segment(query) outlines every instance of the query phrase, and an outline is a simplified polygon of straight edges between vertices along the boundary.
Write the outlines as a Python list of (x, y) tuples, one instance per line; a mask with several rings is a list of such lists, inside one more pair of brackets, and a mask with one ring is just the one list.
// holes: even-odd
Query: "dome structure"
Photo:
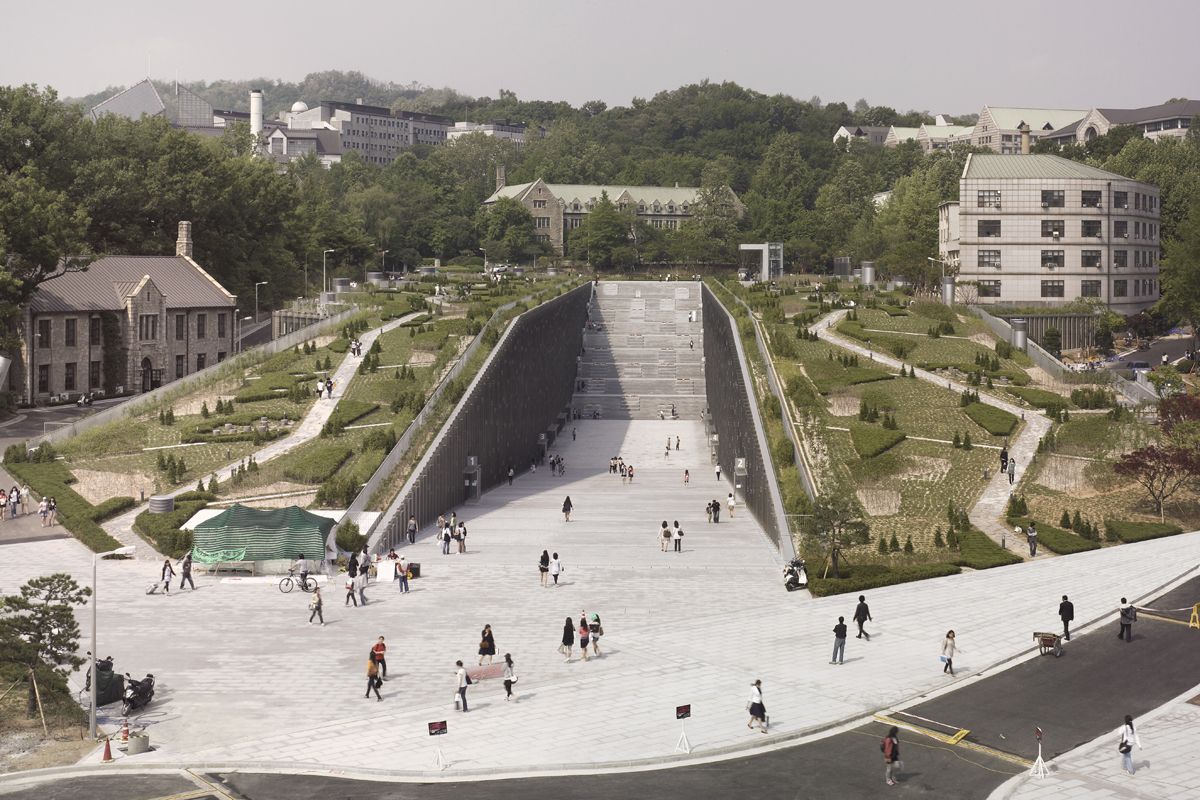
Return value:
[(305, 102), (299, 100), (292, 104), (291, 109), (291, 113), (299, 113), (304, 112), (309, 110), (309, 108)]

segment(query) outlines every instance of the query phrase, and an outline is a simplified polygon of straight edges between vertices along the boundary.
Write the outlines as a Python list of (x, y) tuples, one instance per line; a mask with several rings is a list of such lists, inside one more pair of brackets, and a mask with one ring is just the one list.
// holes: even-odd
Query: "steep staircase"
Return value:
[(703, 355), (703, 331), (699, 282), (600, 282), (590, 310), (590, 324), (584, 335), (584, 350), (577, 376), (584, 386), (575, 392), (574, 405), (587, 419), (597, 410), (601, 419), (698, 419), (706, 406)]

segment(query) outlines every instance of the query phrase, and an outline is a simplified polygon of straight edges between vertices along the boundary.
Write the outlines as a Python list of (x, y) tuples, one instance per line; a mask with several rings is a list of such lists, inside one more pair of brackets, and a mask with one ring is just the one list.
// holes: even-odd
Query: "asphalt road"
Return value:
[(1193, 343), (1193, 337), (1189, 336), (1157, 339), (1145, 350), (1137, 350), (1126, 352), (1127, 348), (1118, 344), (1117, 350), (1122, 359), (1105, 362), (1104, 368), (1118, 370), (1128, 370), (1130, 362), (1141, 361), (1147, 362), (1153, 367), (1160, 366), (1163, 353), (1167, 354), (1169, 362), (1173, 363), (1184, 356), (1187, 350), (1192, 349)]

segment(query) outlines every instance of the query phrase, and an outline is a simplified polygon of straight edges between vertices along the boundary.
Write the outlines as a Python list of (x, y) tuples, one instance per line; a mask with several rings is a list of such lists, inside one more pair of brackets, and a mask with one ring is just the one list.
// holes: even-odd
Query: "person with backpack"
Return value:
[(672, 534), (667, 521), (663, 520), (661, 524), (660, 537), (660, 549), (663, 553), (668, 551), (668, 544), (671, 540)]
[(897, 783), (894, 777), (902, 768), (898, 738), (898, 727), (892, 726), (880, 744), (883, 755), (885, 764), (885, 777), (886, 785), (893, 786)]
[(597, 657), (601, 655), (599, 648), (599, 640), (603, 633), (603, 628), (598, 613), (592, 612), (588, 619), (588, 627), (593, 650), (593, 654)]
[(450, 544), (452, 537), (451, 527), (447, 524), (441, 530), (440, 536), (442, 543), (442, 554), (446, 555), (450, 554)]

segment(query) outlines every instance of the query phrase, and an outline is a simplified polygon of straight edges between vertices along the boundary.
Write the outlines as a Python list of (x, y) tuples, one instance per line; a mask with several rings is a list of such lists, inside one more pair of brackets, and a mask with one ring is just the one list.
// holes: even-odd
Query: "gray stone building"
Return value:
[(438, 145), (446, 143), (448, 129), (454, 124), (451, 119), (436, 115), (402, 111), (394, 113), (387, 108), (356, 103), (333, 101), (323, 101), (310, 108), (302, 101), (297, 101), (289, 112), (280, 116), (288, 129), (293, 131), (322, 130), (337, 132), (343, 154), (355, 151), (368, 163), (383, 165), (389, 164), (404, 150), (417, 144)]
[(222, 361), (235, 352), (237, 299), (192, 259), (191, 223), (180, 222), (175, 256), (104, 256), (89, 264), (86, 271), (71, 272), (41, 284), (22, 314), (20, 354), (9, 374), (9, 389), (31, 405), (72, 399), (89, 392), (107, 393), (144, 392)]

